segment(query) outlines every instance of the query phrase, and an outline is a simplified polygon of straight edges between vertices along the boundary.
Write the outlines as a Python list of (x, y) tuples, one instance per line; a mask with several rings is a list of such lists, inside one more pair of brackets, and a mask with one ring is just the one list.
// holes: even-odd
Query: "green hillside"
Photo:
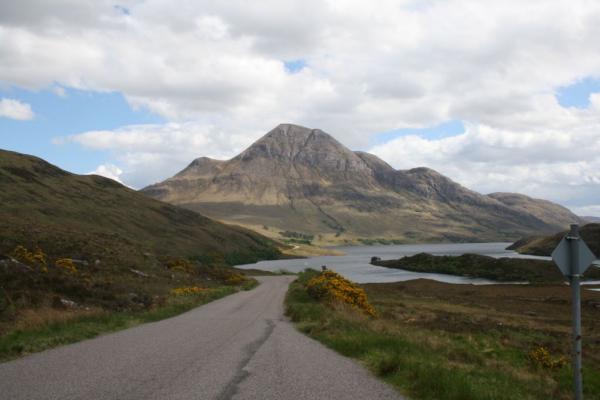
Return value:
[[(545, 256), (550, 256), (552, 252), (561, 240), (567, 233), (567, 230), (553, 235), (543, 236), (537, 236), (529, 237), (519, 240), (511, 245), (507, 249), (516, 251), (523, 254), (527, 254)], [(594, 254), (598, 257), (600, 257), (600, 223), (590, 223), (580, 228), (580, 235)]]
[(226, 266), (235, 264), (277, 258), (281, 255), (274, 242), (246, 229), (219, 223), (194, 212), (151, 199), (112, 180), (97, 176), (71, 174), (35, 157), (0, 150), (0, 281), (0, 334), (22, 324), (27, 312), (51, 314), (71, 301), (76, 303), (72, 312), (88, 309), (113, 310), (129, 310), (153, 307), (165, 301), (174, 288), (200, 286), (205, 287), (243, 283), (244, 278)]

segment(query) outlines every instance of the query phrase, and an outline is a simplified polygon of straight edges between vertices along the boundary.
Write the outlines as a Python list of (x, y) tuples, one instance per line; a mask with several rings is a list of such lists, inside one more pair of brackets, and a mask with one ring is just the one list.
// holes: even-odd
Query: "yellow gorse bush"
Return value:
[(309, 280), (306, 285), (307, 291), (310, 296), (318, 300), (326, 300), (332, 302), (339, 302), (347, 304), (362, 311), (368, 315), (372, 316), (376, 316), (376, 311), (370, 304), (364, 289), (360, 288), (357, 284), (343, 277), (337, 273), (331, 270), (326, 270)]
[(32, 252), (23, 246), (19, 245), (12, 251), (12, 256), (19, 261), (23, 263), (27, 264), (31, 266), (39, 266), (42, 272), (47, 272), (47, 256), (42, 250), (38, 248)]
[[(12, 251), (12, 256), (19, 261), (26, 264), (39, 267), (41, 272), (48, 273), (48, 257), (42, 250), (38, 248), (34, 251), (30, 251), (23, 246), (19, 245)], [(62, 258), (55, 261), (54, 265), (59, 271), (71, 274), (77, 273), (77, 269), (72, 259), (68, 258)]]
[(244, 275), (237, 273), (230, 273), (225, 279), (225, 284), (232, 285), (238, 285), (245, 282), (247, 279)]
[(191, 262), (188, 260), (181, 258), (176, 258), (169, 260), (166, 264), (167, 268), (173, 271), (176, 271), (190, 274), (194, 272), (194, 269)]
[(552, 357), (548, 349), (542, 346), (540, 346), (529, 352), (528, 357), (533, 364), (537, 366), (541, 367), (545, 369), (558, 369), (563, 367), (567, 363), (567, 359), (563, 356), (559, 357)]
[(170, 291), (171, 295), (178, 296), (188, 296), (203, 293), (209, 290), (210, 289), (194, 286), (192, 287), (185, 287), (175, 288)]
[(61, 271), (66, 273), (73, 274), (77, 273), (77, 269), (72, 259), (66, 258), (62, 258), (57, 260), (56, 259), (55, 266), (56, 268)]

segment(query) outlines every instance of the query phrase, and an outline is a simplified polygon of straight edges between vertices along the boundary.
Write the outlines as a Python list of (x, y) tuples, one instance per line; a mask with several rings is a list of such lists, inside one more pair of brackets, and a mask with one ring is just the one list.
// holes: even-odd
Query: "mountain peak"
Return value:
[(344, 147), (339, 142), (330, 135), (319, 129), (313, 129), (298, 125), (286, 123), (279, 125), (270, 131), (251, 146), (251, 147), (265, 143), (278, 143), (282, 145), (286, 144), (287, 146), (307, 145), (312, 141), (321, 141), (332, 142), (339, 146)]
[(273, 129), (263, 136), (263, 138), (276, 138), (282, 136), (293, 136), (300, 139), (308, 139), (312, 135), (319, 135), (328, 137), (334, 140), (331, 136), (320, 129), (313, 129), (300, 125), (289, 123), (281, 123)]
[(290, 135), (290, 134), (303, 136), (308, 136), (311, 132), (316, 130), (321, 131), (318, 129), (312, 129), (301, 125), (289, 123), (281, 123), (274, 128), (265, 135), (265, 137), (270, 137), (280, 135)]
[(193, 176), (205, 172), (213, 172), (215, 167), (225, 162), (225, 161), (213, 159), (208, 157), (199, 157), (194, 160), (184, 169), (174, 176), (180, 177)]
[(561, 218), (549, 217), (552, 204), (536, 203), (536, 212), (531, 212), (531, 201), (516, 205), (471, 191), (434, 170), (424, 167), (407, 170), (397, 170), (374, 155), (363, 152), (353, 152), (324, 131), (286, 123), (277, 126), (236, 157), (227, 161), (219, 161), (203, 158), (195, 160), (183, 173), (144, 190), (148, 195), (193, 209), (228, 222), (251, 226), (273, 227), (272, 232), (289, 230), (306, 233), (323, 235), (333, 241), (339, 241), (342, 234), (347, 238), (366, 237), (387, 237), (430, 240), (495, 240), (511, 238), (536, 231), (552, 230), (573, 217), (564, 213)]
[(256, 159), (262, 159), (279, 160), (301, 164), (316, 165), (324, 163), (336, 163), (349, 161), (356, 163), (361, 161), (355, 154), (330, 135), (319, 129), (312, 129), (298, 125), (285, 123), (277, 126), (240, 154), (233, 160), (249, 161)]

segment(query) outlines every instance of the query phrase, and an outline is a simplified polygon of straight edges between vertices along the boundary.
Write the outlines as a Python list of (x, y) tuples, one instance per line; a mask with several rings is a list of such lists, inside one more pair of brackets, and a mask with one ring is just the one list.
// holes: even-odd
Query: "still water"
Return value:
[(498, 243), (436, 244), (369, 246), (335, 247), (346, 255), (341, 256), (323, 256), (300, 259), (266, 261), (238, 266), (238, 268), (257, 269), (269, 271), (287, 270), (293, 272), (298, 272), (308, 268), (320, 269), (323, 264), (351, 280), (361, 283), (375, 283), (405, 281), (422, 278), (451, 283), (491, 284), (496, 282), (483, 279), (475, 279), (443, 274), (427, 273), (420, 273), (374, 266), (370, 264), (371, 257), (376, 256), (384, 260), (409, 256), (424, 252), (436, 255), (459, 255), (467, 253), (486, 255), (494, 257), (514, 257), (550, 259), (547, 257), (524, 256), (512, 251), (504, 249), (512, 243), (496, 242)]

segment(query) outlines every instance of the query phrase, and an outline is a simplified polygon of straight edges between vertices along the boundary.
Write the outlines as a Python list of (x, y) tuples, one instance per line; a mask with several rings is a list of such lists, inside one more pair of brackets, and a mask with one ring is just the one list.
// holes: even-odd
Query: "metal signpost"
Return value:
[(571, 227), (569, 234), (563, 238), (552, 254), (552, 258), (563, 274), (569, 278), (570, 282), (572, 298), (572, 319), (573, 325), (572, 329), (573, 341), (573, 371), (575, 400), (582, 400), (582, 354), (581, 331), (581, 303), (580, 280), (581, 276), (596, 258), (586, 244), (579, 236), (578, 225), (574, 224)]

